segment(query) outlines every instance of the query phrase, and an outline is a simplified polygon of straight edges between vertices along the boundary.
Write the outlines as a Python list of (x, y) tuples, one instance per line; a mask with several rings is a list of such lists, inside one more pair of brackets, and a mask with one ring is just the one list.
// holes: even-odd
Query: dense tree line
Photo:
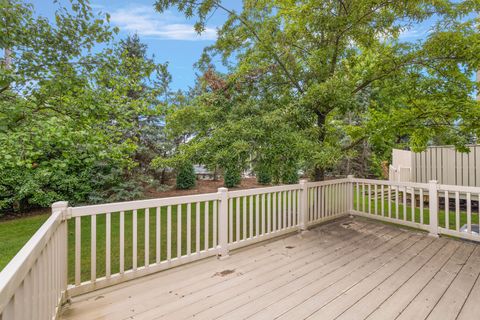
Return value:
[[(480, 108), (474, 96), (477, 86), (472, 75), (480, 66), (480, 35), (476, 13), (480, 8), (478, 1), (302, 0), (243, 0), (243, 10), (236, 12), (219, 0), (157, 0), (154, 9), (161, 12), (173, 7), (189, 17), (196, 16), (196, 30), (202, 33), (209, 16), (219, 10), (226, 12), (229, 18), (218, 30), (218, 40), (206, 49), (196, 66), (199, 73), (194, 88), (172, 93), (167, 63), (156, 63), (136, 34), (115, 42), (116, 29), (110, 26), (108, 14), (94, 13), (87, 0), (72, 0), (65, 5), (56, 3), (55, 22), (35, 15), (33, 6), (18, 0), (0, 1), (0, 48), (5, 52), (0, 71), (0, 209), (14, 210), (47, 205), (61, 199), (77, 204), (140, 198), (146, 188), (160, 188), (165, 182), (167, 172), (178, 171), (177, 186), (189, 188), (195, 184), (192, 164), (200, 164), (217, 173), (223, 173), (226, 185), (236, 186), (244, 170), (253, 170), (261, 183), (295, 183), (303, 173), (318, 181), (329, 175), (354, 173), (381, 176), (392, 147), (408, 147), (418, 151), (433, 141), (463, 148), (466, 143), (474, 142), (479, 132)], [(433, 27), (424, 39), (412, 42), (402, 41), (401, 34), (410, 27), (431, 20)], [(220, 73), (212, 62), (220, 57), (229, 72)]]
[[(203, 82), (198, 94), (188, 108), (174, 114), (170, 123), (174, 132), (188, 133), (195, 137), (180, 149), (178, 157), (199, 159), (211, 167), (220, 166), (227, 170), (242, 170), (252, 162), (257, 171), (272, 176), (273, 182), (296, 182), (298, 172), (306, 172), (315, 180), (324, 179), (326, 174), (358, 172), (362, 175), (381, 175), (383, 164), (387, 161), (392, 147), (409, 147), (418, 152), (432, 142), (454, 145), (461, 150), (478, 135), (479, 106), (473, 95), (478, 86), (473, 75), (480, 65), (480, 38), (478, 12), (480, 5), (479, 1), (429, 1), (423, 0), (401, 1), (375, 0), (244, 0), (241, 12), (233, 10), (223, 1), (156, 0), (156, 9), (161, 12), (172, 7), (197, 19), (197, 31), (201, 33), (209, 16), (223, 10), (229, 17), (219, 30), (217, 42), (206, 49), (198, 65), (204, 72)], [(428, 21), (433, 25), (424, 38), (417, 41), (407, 41), (400, 36), (410, 28)], [(219, 75), (211, 61), (220, 58), (228, 68), (228, 73)]]
[[(176, 141), (165, 137), (165, 114), (182, 103), (182, 96), (169, 90), (171, 78), (166, 64), (157, 64), (146, 52), (146, 47), (135, 34), (116, 43), (113, 38), (117, 30), (109, 26), (108, 15), (93, 13), (87, 1), (72, 1), (68, 8), (60, 5), (55, 13), (55, 24), (43, 17), (34, 16), (34, 7), (21, 1), (1, 1), (0, 20), (2, 21), (0, 46), (9, 53), (9, 62), (6, 58), (0, 70), (0, 208), (21, 209), (37, 206), (49, 206), (54, 200), (65, 199), (75, 204), (142, 198), (145, 186), (159, 187), (164, 181), (164, 171), (151, 168), (150, 161), (155, 157), (168, 155), (174, 150)], [(105, 49), (93, 50), (100, 46)]]

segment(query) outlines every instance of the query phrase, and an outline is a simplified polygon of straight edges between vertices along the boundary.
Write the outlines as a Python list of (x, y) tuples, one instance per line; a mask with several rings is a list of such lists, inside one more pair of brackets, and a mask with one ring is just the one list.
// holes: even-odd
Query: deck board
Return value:
[(427, 319), (450, 318), (469, 319), (479, 314), (480, 281), (479, 276), (480, 246), (471, 243), (445, 238), (434, 238), (422, 233), (362, 218), (348, 218), (317, 227), (301, 235), (296, 234), (233, 251), (228, 259), (220, 261), (215, 258), (209, 258), (74, 298), (62, 312), (62, 319), (186, 319), (190, 318), (203, 319), (394, 319)]

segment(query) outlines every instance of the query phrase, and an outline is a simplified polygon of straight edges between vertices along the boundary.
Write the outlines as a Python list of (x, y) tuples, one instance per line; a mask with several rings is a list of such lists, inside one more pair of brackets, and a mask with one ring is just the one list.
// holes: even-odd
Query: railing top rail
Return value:
[(219, 193), (209, 193), (207, 194), (189, 195), (176, 197), (160, 198), (143, 200), (120, 202), (105, 204), (75, 207), (70, 208), (71, 217), (117, 212), (134, 210), (137, 209), (142, 209), (165, 206), (207, 201), (215, 200), (219, 199)]
[(335, 179), (331, 180), (321, 181), (308, 182), (306, 183), (307, 187), (312, 187), (323, 186), (341, 183), (349, 182), (352, 181), (347, 178), (343, 178), (341, 179)]
[(385, 180), (364, 179), (358, 178), (353, 178), (351, 181), (355, 183), (362, 183), (371, 184), (386, 185), (402, 187), (412, 187), (417, 188), (428, 189), (430, 184), (426, 183), (408, 182), (401, 182)]
[(439, 184), (438, 186), (438, 190), (441, 191), (457, 192), (474, 193), (480, 193), (480, 187), (468, 186), (455, 185), (451, 185)]
[(248, 196), (253, 195), (277, 192), (295, 190), (300, 190), (302, 185), (298, 184), (292, 184), (290, 185), (285, 185), (269, 187), (261, 188), (245, 189), (243, 190), (229, 191), (229, 196), (232, 197)]
[(22, 248), (0, 273), (0, 313), (3, 311), (12, 296), (14, 295), (15, 291), (20, 285), (40, 255), (45, 246), (60, 224), (63, 216), (61, 211), (55, 211)]

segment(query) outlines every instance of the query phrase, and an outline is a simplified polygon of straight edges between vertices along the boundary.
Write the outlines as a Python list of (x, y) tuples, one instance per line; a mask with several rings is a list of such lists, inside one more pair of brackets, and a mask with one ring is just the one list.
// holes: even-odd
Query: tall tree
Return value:
[[(170, 97), (169, 86), (170, 78), (166, 64), (157, 64), (146, 55), (146, 47), (134, 35), (114, 45), (112, 35), (116, 31), (109, 26), (107, 15), (93, 13), (88, 1), (72, 1), (66, 6), (58, 4), (54, 22), (44, 17), (35, 15), (33, 6), (14, 0), (0, 2), (1, 37), (0, 48), (9, 48), (12, 60), (10, 66), (0, 64), (0, 209), (23, 209), (35, 206), (47, 206), (58, 199), (78, 203), (130, 199), (142, 196), (144, 182), (149, 183), (156, 172), (148, 166), (152, 157), (170, 148), (163, 134), (164, 117)], [(103, 45), (104, 50), (92, 50), (96, 44)], [(135, 179), (145, 173), (146, 179)]]
[[(199, 65), (207, 70), (213, 56), (220, 55), (230, 71), (223, 90), (207, 92), (197, 105), (208, 103), (211, 110), (224, 108), (215, 102), (228, 103), (235, 114), (252, 119), (256, 112), (264, 113), (264, 119), (280, 119), (281, 126), (268, 126), (265, 121), (254, 126), (263, 140), (253, 139), (258, 147), (252, 153), (261, 157), (266, 146), (276, 150), (296, 150), (297, 162), (312, 172), (316, 180), (324, 179), (326, 170), (333, 167), (346, 154), (365, 141), (376, 144), (390, 144), (400, 137), (407, 136), (411, 146), (417, 150), (423, 148), (434, 137), (442, 137), (444, 141), (460, 147), (478, 130), (479, 108), (472, 96), (476, 86), (471, 74), (480, 66), (479, 54), (480, 39), (475, 12), (480, 9), (479, 1), (429, 1), (423, 0), (401, 1), (375, 0), (259, 0), (244, 0), (242, 12), (236, 12), (217, 0), (194, 1), (186, 0), (157, 0), (156, 9), (161, 12), (173, 6), (189, 17), (197, 15), (196, 31), (203, 32), (208, 17), (216, 10), (224, 10), (229, 18), (219, 29), (217, 42), (207, 49)], [(401, 40), (402, 32), (419, 23), (432, 21), (432, 27), (424, 41), (408, 42)], [(219, 124), (211, 124), (205, 139), (209, 141), (217, 134), (234, 131), (232, 121)], [(226, 145), (243, 138), (236, 133)], [(279, 139), (271, 140), (272, 130)]]

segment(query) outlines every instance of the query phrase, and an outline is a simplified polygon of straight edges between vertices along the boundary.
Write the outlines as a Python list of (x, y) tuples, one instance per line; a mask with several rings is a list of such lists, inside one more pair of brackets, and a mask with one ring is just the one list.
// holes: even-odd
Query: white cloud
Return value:
[(170, 12), (160, 14), (154, 10), (153, 6), (137, 6), (129, 5), (129, 7), (117, 9), (111, 12), (111, 22), (122, 30), (130, 32), (135, 32), (142, 36), (148, 36), (166, 40), (215, 40), (217, 36), (215, 28), (209, 27), (200, 35), (197, 34), (192, 24), (183, 23), (183, 18), (178, 17)]
[(400, 33), (399, 38), (403, 40), (418, 39), (426, 37), (431, 31), (429, 27), (425, 26), (417, 26), (415, 27), (407, 27), (403, 29)]

